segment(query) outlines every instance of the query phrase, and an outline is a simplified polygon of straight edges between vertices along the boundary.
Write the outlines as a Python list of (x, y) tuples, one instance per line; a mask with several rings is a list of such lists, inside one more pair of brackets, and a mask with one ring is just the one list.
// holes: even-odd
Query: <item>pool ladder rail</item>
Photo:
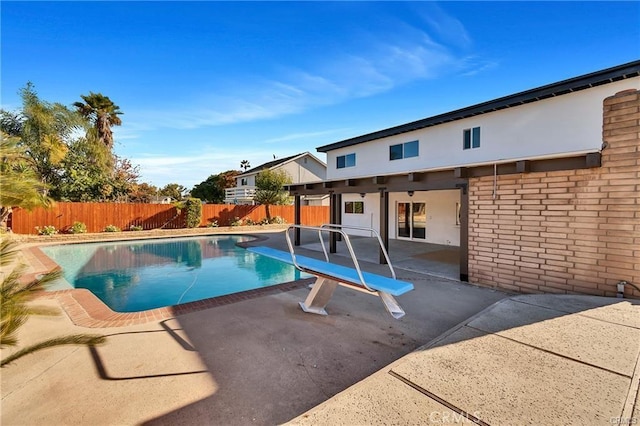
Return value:
[[(396, 319), (402, 318), (406, 313), (391, 293), (399, 295), (413, 289), (413, 285), (397, 279), (395, 271), (379, 233), (373, 228), (336, 224), (324, 224), (319, 227), (302, 225), (290, 225), (285, 233), (292, 263), (297, 269), (315, 275), (317, 279), (310, 293), (304, 302), (298, 302), (305, 312), (327, 315), (325, 308), (338, 285), (362, 291), (369, 294), (379, 296), (389, 314)], [(348, 234), (344, 231), (345, 229), (365, 231), (375, 235), (390, 271), (391, 278), (362, 271)], [(291, 229), (297, 229), (317, 232), (326, 262), (323, 262), (297, 255), (291, 240), (290, 233)], [(341, 235), (353, 263), (354, 269), (331, 263), (323, 238), (323, 233), (333, 233)]]

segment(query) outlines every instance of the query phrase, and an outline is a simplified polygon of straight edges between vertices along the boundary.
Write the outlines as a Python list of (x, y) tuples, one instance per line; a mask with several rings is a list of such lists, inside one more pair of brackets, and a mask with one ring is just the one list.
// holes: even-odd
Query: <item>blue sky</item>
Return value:
[(240, 160), (249, 160), (252, 166), (307, 150), (324, 160), (315, 147), (621, 64), (640, 58), (640, 2), (626, 2), (156, 2), (1, 2), (1, 105), (10, 111), (21, 106), (17, 91), (30, 80), (43, 100), (70, 105), (91, 91), (109, 96), (121, 109), (123, 125), (115, 129), (115, 152), (140, 166), (141, 181), (161, 186), (174, 181), (190, 188), (212, 174), (239, 168)]

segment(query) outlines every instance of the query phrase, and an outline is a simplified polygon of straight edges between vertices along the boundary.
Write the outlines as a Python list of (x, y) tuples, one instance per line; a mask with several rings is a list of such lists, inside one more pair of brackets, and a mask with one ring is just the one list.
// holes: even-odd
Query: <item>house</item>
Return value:
[[(310, 153), (306, 152), (295, 155), (274, 160), (248, 170), (236, 177), (236, 187), (225, 189), (225, 197), (224, 202), (228, 204), (248, 204), (253, 205), (256, 188), (255, 184), (257, 175), (264, 170), (281, 171), (287, 172), (294, 184), (313, 182), (320, 182), (326, 179), (326, 173), (327, 167), (325, 163)], [(301, 202), (305, 205), (329, 205), (329, 198), (327, 194), (318, 194), (305, 197)]]
[[(327, 154), (327, 178), (323, 183), (287, 186), (297, 203), (301, 196), (330, 194), (331, 223), (372, 227), (378, 230), (387, 246), (390, 238), (459, 248), (460, 280), (511, 291), (616, 295), (619, 282), (640, 283), (640, 140), (640, 60), (628, 63), (409, 123), (321, 146), (316, 150)], [(639, 298), (640, 292), (626, 285), (625, 292)], [(330, 249), (335, 252), (337, 238), (330, 239)]]

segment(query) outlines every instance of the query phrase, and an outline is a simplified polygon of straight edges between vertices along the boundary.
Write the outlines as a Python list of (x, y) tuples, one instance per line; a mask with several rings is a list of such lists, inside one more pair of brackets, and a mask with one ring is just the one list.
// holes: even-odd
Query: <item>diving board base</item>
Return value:
[[(332, 297), (338, 285), (342, 285), (354, 289), (353, 285), (343, 283), (323, 277), (318, 277), (311, 290), (304, 302), (299, 302), (300, 307), (304, 312), (327, 316), (328, 314), (325, 309), (326, 306)], [(366, 293), (380, 297), (387, 312), (395, 319), (399, 319), (405, 316), (405, 312), (392, 295), (385, 292), (370, 292), (366, 291)]]
[(304, 312), (322, 315), (328, 315), (325, 308), (332, 296), (339, 283), (336, 281), (322, 277), (318, 277), (305, 301), (298, 303)]

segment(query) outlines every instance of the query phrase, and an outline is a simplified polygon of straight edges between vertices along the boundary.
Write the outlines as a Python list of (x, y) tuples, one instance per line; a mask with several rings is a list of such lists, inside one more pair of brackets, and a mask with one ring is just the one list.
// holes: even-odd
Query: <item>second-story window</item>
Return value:
[(247, 184), (247, 178), (241, 178), (241, 186), (246, 186)]
[(463, 149), (465, 150), (473, 148), (480, 148), (480, 127), (475, 127), (470, 129), (463, 129)]
[(390, 146), (389, 155), (389, 160), (396, 160), (405, 158), (416, 157), (419, 155), (419, 143), (416, 139), (416, 141), (407, 142), (402, 144), (398, 144)]
[(357, 154), (353, 153), (352, 154), (342, 155), (344, 156), (339, 156), (336, 158), (337, 162), (336, 167), (339, 169), (349, 167), (354, 167), (356, 164), (356, 155)]

